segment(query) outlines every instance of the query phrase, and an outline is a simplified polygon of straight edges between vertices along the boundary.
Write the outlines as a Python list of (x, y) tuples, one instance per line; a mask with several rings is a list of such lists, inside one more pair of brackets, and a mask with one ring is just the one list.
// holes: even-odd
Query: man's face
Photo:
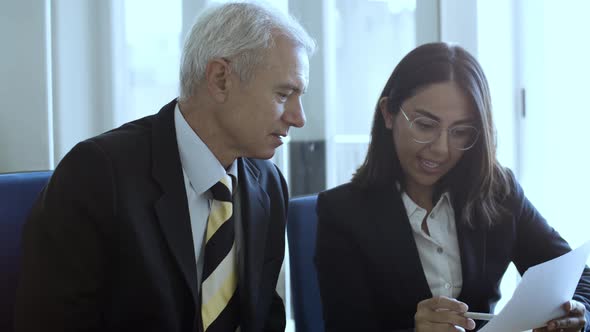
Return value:
[(218, 118), (222, 133), (227, 139), (227, 148), (238, 157), (249, 157), (263, 159), (270, 159), (274, 154), (276, 148), (283, 144), (282, 139), (288, 134), (290, 127), (302, 127), (305, 123), (305, 116), (300, 98), (307, 86), (309, 70), (309, 64), (306, 51), (300, 47), (295, 47), (285, 39), (278, 37), (276, 41), (275, 47), (269, 50), (265, 60), (255, 69), (252, 79), (243, 83), (235, 72), (231, 74), (232, 86), (224, 111)]

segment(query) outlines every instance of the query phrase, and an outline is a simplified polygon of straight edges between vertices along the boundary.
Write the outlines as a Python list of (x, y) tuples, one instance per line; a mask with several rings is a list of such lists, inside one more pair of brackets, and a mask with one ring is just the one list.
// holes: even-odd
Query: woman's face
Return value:
[[(476, 113), (464, 92), (453, 82), (448, 82), (431, 84), (422, 89), (415, 95), (405, 100), (402, 104), (402, 109), (410, 120), (407, 120), (402, 111), (392, 114), (387, 111), (387, 98), (383, 98), (380, 102), (380, 109), (385, 121), (386, 127), (392, 130), (393, 142), (405, 177), (406, 189), (410, 192), (432, 192), (434, 185), (458, 163), (465, 151), (457, 149), (457, 134), (450, 137), (448, 128), (466, 128), (461, 126), (475, 126), (477, 122)], [(434, 130), (433, 140), (429, 143), (416, 143), (416, 131), (420, 128), (430, 130), (424, 125), (437, 124), (429, 120), (438, 120), (440, 131)], [(422, 117), (413, 124), (410, 129), (410, 122)], [(423, 138), (419, 141), (428, 141)]]

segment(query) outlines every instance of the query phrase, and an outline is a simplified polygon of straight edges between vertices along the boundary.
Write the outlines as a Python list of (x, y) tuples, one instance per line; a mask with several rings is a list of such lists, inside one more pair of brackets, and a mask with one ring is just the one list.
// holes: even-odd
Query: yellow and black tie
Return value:
[(236, 331), (239, 325), (239, 307), (238, 276), (235, 237), (235, 227), (233, 215), (232, 192), (232, 177), (227, 174), (210, 189), (213, 197), (210, 213), (207, 224), (204, 254), (204, 261), (201, 292), (201, 315), (203, 326), (203, 331), (207, 332), (226, 331)]

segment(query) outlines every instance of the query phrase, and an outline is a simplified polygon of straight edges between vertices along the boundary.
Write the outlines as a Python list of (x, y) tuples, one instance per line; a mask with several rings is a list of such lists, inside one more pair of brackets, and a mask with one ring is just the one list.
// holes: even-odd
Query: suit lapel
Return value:
[(252, 164), (247, 159), (241, 158), (238, 165), (239, 169), (239, 184), (241, 187), (242, 225), (244, 232), (242, 247), (243, 257), (242, 261), (245, 268), (239, 271), (244, 271), (240, 278), (240, 285), (244, 285), (245, 287), (240, 286), (245, 293), (241, 298), (241, 308), (248, 308), (248, 313), (250, 318), (243, 321), (254, 321), (255, 311), (257, 304), (260, 285), (261, 274), (263, 269), (263, 264), (268, 226), (270, 221), (270, 200), (267, 194), (260, 185), (258, 180), (259, 176), (259, 170)]
[(152, 140), (153, 151), (152, 164), (152, 174), (155, 180), (161, 185), (162, 195), (155, 205), (155, 209), (162, 232), (177, 264), (184, 277), (196, 303), (198, 296), (196, 265), (188, 205), (182, 170), (175, 133), (174, 116), (175, 100), (162, 108), (153, 121)]
[[(480, 293), (479, 285), (481, 284), (480, 278), (485, 277), (485, 273), (484, 268), (486, 264), (485, 260), (486, 244), (486, 234), (485, 227), (480, 225), (474, 228), (460, 222), (460, 218), (456, 218), (456, 225), (458, 240), (460, 250), (463, 284), (462, 289), (458, 299), (471, 303), (469, 296)], [(456, 211), (458, 217), (459, 215)]]
[[(369, 211), (368, 222), (374, 226), (368, 235), (372, 253), (380, 260), (385, 280), (399, 280), (408, 301), (418, 302), (424, 299), (432, 297), (422, 266), (410, 224), (400, 194), (395, 190), (389, 190), (375, 191), (366, 196), (366, 211)], [(459, 221), (461, 217), (459, 211), (455, 208), (457, 233), (461, 259), (463, 285), (459, 299), (469, 301), (469, 295), (481, 293), (477, 288), (481, 283), (480, 278), (485, 275), (484, 267), (485, 263), (486, 232), (484, 227), (473, 228)], [(396, 298), (402, 294), (395, 294)], [(399, 291), (398, 288), (391, 291)]]
[[(372, 252), (378, 258), (383, 269), (382, 274), (384, 280), (390, 280), (387, 287), (392, 287), (390, 291), (397, 298), (405, 294), (404, 301), (418, 302), (424, 299), (432, 297), (422, 266), (406, 211), (398, 191), (394, 189), (390, 189), (377, 192), (373, 192), (367, 196), (367, 210), (370, 214), (368, 222), (373, 226), (367, 242), (372, 243)], [(399, 289), (404, 290), (401, 294)]]

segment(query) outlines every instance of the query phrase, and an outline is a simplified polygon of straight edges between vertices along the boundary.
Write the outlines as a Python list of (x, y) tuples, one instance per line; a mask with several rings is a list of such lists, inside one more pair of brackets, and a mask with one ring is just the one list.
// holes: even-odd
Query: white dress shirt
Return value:
[[(204, 238), (212, 197), (209, 189), (227, 173), (233, 175), (236, 180), (236, 189), (238, 181), (237, 163), (235, 160), (226, 172), (224, 168), (215, 156), (189, 125), (184, 118), (177, 103), (174, 113), (174, 119), (176, 131), (176, 136), (184, 178), (184, 183), (187, 197), (196, 262), (198, 284), (200, 288), (203, 266), (203, 258)], [(239, 217), (234, 216), (236, 227), (236, 238), (237, 256), (240, 248), (239, 243)], [(234, 202), (234, 212), (239, 210)], [(237, 197), (233, 196), (235, 202)]]
[(461, 261), (456, 228), (454, 212), (448, 191), (442, 195), (426, 220), (430, 236), (422, 228), (422, 223), (426, 215), (427, 211), (419, 206), (404, 192), (402, 198), (411, 226), (421, 262), (428, 284), (433, 296), (443, 296), (455, 298), (459, 295), (462, 287), (462, 278)]

